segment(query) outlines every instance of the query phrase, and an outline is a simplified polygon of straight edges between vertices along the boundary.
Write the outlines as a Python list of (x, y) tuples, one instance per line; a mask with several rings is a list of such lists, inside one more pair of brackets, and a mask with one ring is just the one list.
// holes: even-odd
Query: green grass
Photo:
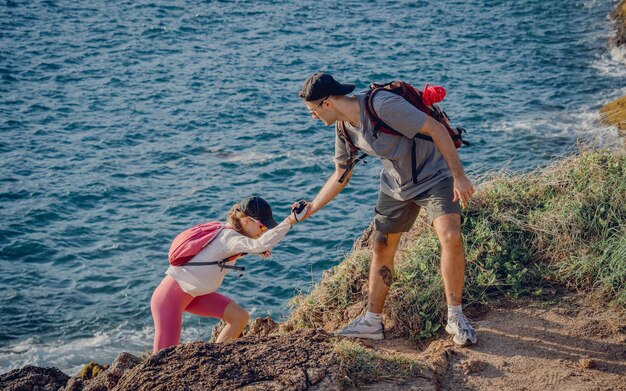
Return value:
[(340, 381), (344, 389), (351, 388), (357, 388), (371, 383), (383, 381), (398, 383), (419, 377), (423, 377), (428, 371), (424, 364), (421, 364), (416, 361), (397, 355), (386, 353), (380, 353), (370, 349), (366, 348), (351, 340), (344, 339), (338, 341), (333, 347), (340, 369)]
[[(530, 173), (516, 174), (505, 172), (491, 173), (476, 186), (477, 190), (471, 204), (464, 212), (463, 231), (467, 258), (464, 305), (486, 303), (497, 297), (541, 296), (545, 289), (556, 284), (624, 309), (626, 305), (626, 155), (607, 151), (585, 151)], [(445, 300), (439, 268), (439, 245), (432, 230), (421, 218), (409, 243), (395, 261), (395, 279), (386, 302), (384, 315), (386, 327), (395, 335), (418, 340), (438, 334), (445, 314)], [(288, 323), (295, 328), (318, 327), (334, 331), (362, 312), (367, 300), (368, 273), (372, 250), (364, 249), (349, 254), (343, 262), (335, 267), (307, 294), (298, 295), (292, 300), (293, 310)]]

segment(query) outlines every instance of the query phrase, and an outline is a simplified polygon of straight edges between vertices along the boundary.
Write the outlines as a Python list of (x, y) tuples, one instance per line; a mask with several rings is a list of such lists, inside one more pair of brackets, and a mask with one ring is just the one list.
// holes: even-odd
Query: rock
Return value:
[(581, 368), (588, 369), (592, 369), (597, 367), (597, 362), (592, 359), (586, 358), (582, 358), (579, 360), (579, 364)]
[(45, 368), (28, 365), (27, 366), (11, 371), (0, 376), (0, 389), (7, 391), (56, 391), (65, 386), (70, 377), (56, 368), (52, 367)]
[(326, 368), (309, 368), (307, 369), (306, 370), (307, 376), (311, 384), (317, 384), (321, 382), (326, 376), (327, 372)]
[(464, 373), (467, 375), (480, 372), (486, 368), (487, 364), (487, 363), (483, 361), (474, 359), (468, 359), (460, 364), (460, 366)]
[[(266, 336), (279, 331), (279, 325), (270, 318), (272, 317), (268, 317), (264, 318), (257, 318), (247, 325), (244, 329), (241, 336)], [(222, 320), (217, 325), (213, 326), (211, 334), (211, 338), (209, 340), (210, 343), (216, 343), (217, 338), (227, 323)]]
[(67, 383), (63, 391), (79, 391), (83, 390), (84, 386), (84, 380), (80, 377), (76, 376), (71, 378), (70, 379)]
[(227, 323), (222, 320), (220, 320), (220, 322), (211, 328), (211, 337), (209, 340), (210, 343), (215, 343), (218, 337), (222, 330), (226, 327)]
[(88, 364), (84, 365), (80, 372), (79, 372), (77, 376), (84, 380), (88, 380), (93, 378), (105, 370), (110, 366), (106, 365), (103, 366), (91, 360)]
[(125, 372), (130, 369), (141, 363), (143, 361), (139, 358), (127, 352), (123, 352), (114, 360), (110, 367), (110, 371), (114, 371)]
[(249, 336), (266, 336), (276, 332), (278, 329), (278, 324), (271, 319), (271, 317), (264, 318), (257, 318), (249, 325), (248, 332), (244, 335)]
[(616, 126), (618, 129), (621, 136), (626, 136), (626, 96), (616, 100), (605, 105), (600, 109), (601, 117), (602, 122), (608, 125)]
[(314, 385), (328, 381), (332, 382), (332, 367), (335, 362), (335, 356), (330, 347), (331, 337), (321, 330), (297, 331), (286, 335), (275, 335), (255, 337), (250, 336), (224, 343), (193, 342), (162, 350), (158, 353), (126, 373), (117, 384), (117, 390), (146, 390), (157, 389), (166, 384), (173, 389), (197, 389), (226, 390), (241, 389), (254, 390), (258, 389), (269, 390), (304, 390)]
[(622, 0), (616, 7), (612, 12), (610, 16), (613, 20), (615, 25), (616, 32), (616, 36), (612, 39), (611, 44), (615, 46), (621, 46), (626, 44), (626, 0)]
[(308, 390), (315, 391), (339, 391), (343, 390), (338, 374), (340, 373), (339, 366), (335, 364), (327, 369), (324, 377), (317, 383), (310, 382), (313, 384)]
[(129, 370), (141, 363), (141, 359), (127, 352), (123, 352), (118, 356), (108, 368), (99, 373), (97, 377), (85, 381), (81, 376), (82, 371), (76, 376), (71, 379), (67, 384), (64, 391), (107, 391), (116, 387), (121, 377)]

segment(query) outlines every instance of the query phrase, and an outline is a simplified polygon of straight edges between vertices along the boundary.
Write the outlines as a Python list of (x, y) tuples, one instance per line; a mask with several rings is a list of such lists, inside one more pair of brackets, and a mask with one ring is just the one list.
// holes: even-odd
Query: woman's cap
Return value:
[(300, 92), (299, 96), (305, 99), (305, 101), (313, 101), (333, 95), (346, 95), (355, 89), (355, 84), (342, 84), (338, 82), (329, 74), (316, 72), (306, 79)]
[(253, 218), (258, 220), (265, 226), (269, 229), (275, 228), (278, 224), (273, 218), (272, 211), (270, 206), (265, 200), (260, 197), (256, 196), (252, 196), (245, 199), (240, 202), (239, 205), (242, 211), (247, 215)]

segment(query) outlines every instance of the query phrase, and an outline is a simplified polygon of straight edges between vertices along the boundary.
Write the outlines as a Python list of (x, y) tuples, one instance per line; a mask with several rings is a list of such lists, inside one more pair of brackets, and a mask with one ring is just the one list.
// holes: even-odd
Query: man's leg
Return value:
[(402, 233), (409, 231), (419, 213), (420, 207), (412, 201), (398, 201), (380, 191), (378, 198), (374, 220), (373, 253), (369, 276), (369, 288), (367, 310), (364, 316), (360, 316), (338, 332), (338, 335), (352, 337), (378, 339), (384, 338), (381, 314), (388, 291), (393, 282), (394, 258)]
[(357, 318), (347, 326), (338, 332), (339, 336), (375, 339), (382, 339), (384, 338), (381, 314), (388, 291), (393, 282), (393, 259), (399, 243), (402, 233), (393, 233), (391, 234), (375, 231), (374, 236), (373, 255), (369, 275), (369, 289), (367, 311), (365, 315)]
[(477, 340), (476, 333), (465, 316), (462, 311), (462, 295), (464, 283), (465, 261), (465, 253), (462, 239), (461, 228), (461, 220), (459, 214), (454, 213), (440, 216), (433, 221), (433, 225), (439, 240), (441, 247), (441, 262), (440, 266), (446, 295), (446, 301), (448, 305), (448, 323), (446, 326), (446, 331), (454, 336), (453, 341), (460, 345), (467, 345), (475, 343)]
[(444, 284), (447, 304), (453, 306), (461, 305), (462, 301), (462, 294), (464, 283), (465, 261), (465, 254), (462, 240), (460, 215), (456, 214), (447, 214), (436, 218), (432, 223), (439, 240), (441, 247), (441, 262), (440, 266)]
[(374, 235), (373, 256), (369, 276), (368, 311), (379, 314), (382, 313), (384, 304), (389, 288), (393, 282), (394, 258), (402, 233), (383, 233), (375, 230)]

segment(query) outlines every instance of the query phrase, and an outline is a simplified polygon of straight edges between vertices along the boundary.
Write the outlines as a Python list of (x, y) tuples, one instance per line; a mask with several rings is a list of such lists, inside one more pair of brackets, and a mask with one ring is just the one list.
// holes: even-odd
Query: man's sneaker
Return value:
[(384, 339), (383, 328), (382, 321), (377, 325), (373, 325), (366, 321), (363, 316), (359, 316), (347, 326), (337, 332), (338, 337), (339, 336), (361, 338), (380, 340)]
[(465, 346), (476, 343), (477, 339), (476, 331), (472, 327), (464, 314), (460, 313), (459, 315), (451, 316), (448, 320), (445, 330), (450, 334), (454, 336), (453, 338), (453, 342), (461, 346)]

